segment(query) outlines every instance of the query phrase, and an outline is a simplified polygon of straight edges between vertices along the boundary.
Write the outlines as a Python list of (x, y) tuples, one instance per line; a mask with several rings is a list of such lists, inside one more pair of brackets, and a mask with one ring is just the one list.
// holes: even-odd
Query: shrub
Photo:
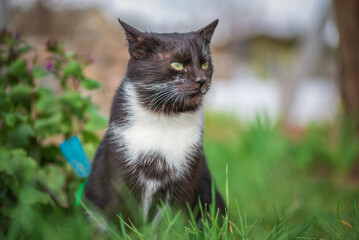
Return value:
[[(40, 237), (32, 228), (32, 224), (37, 224), (40, 219), (35, 216), (49, 216), (53, 212), (57, 212), (56, 217), (62, 216), (66, 217), (65, 212), (78, 211), (74, 207), (74, 193), (81, 180), (77, 178), (66, 163), (59, 150), (58, 143), (76, 133), (86, 146), (91, 146), (94, 150), (99, 140), (94, 131), (106, 127), (107, 119), (102, 116), (90, 98), (82, 96), (80, 92), (82, 88), (92, 90), (102, 88), (101, 84), (95, 80), (86, 77), (82, 71), (90, 62), (81, 62), (77, 56), (64, 50), (63, 43), (53, 40), (47, 42), (48, 59), (45, 66), (40, 66), (37, 62), (36, 54), (33, 48), (20, 39), (17, 35), (4, 30), (0, 34), (0, 175), (0, 226), (5, 235), (11, 238), (18, 238), (18, 236), (27, 236), (31, 238)], [(59, 86), (60, 93), (56, 94), (54, 90), (44, 86), (38, 82), (53, 82)], [(45, 218), (40, 218), (45, 222)]]

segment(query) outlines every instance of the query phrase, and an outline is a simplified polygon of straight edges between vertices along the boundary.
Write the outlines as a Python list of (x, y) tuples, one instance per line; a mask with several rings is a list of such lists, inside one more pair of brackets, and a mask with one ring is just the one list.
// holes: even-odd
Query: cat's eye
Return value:
[(178, 62), (172, 62), (171, 65), (173, 68), (179, 71), (181, 71), (183, 68), (183, 64)]
[(203, 68), (201, 69), (205, 69), (204, 70), (208, 68), (209, 66), (209, 62), (208, 61), (204, 63), (203, 63), (201, 67)]

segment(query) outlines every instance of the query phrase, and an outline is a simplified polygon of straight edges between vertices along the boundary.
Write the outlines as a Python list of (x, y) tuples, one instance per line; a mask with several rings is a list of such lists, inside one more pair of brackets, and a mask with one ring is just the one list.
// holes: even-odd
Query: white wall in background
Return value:
[[(264, 81), (254, 78), (238, 78), (227, 81), (219, 81), (213, 80), (213, 94), (209, 94), (207, 98), (207, 108), (219, 111), (228, 111), (236, 114), (241, 119), (251, 121), (258, 115), (267, 115), (271, 120), (276, 121), (280, 116), (280, 104), (281, 98), (280, 93), (279, 82), (275, 81)], [(302, 126), (312, 122), (332, 121), (337, 115), (340, 102), (339, 91), (335, 84), (328, 80), (324, 79), (304, 79), (295, 92), (295, 98), (293, 106), (291, 110), (289, 120), (291, 124)]]

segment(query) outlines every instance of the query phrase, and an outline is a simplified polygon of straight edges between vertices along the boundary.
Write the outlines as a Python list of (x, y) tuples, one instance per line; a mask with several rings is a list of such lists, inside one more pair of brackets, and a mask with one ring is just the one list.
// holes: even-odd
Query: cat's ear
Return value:
[(136, 58), (136, 49), (141, 45), (144, 40), (144, 37), (145, 33), (138, 30), (126, 23), (122, 21), (118, 18), (118, 20), (121, 25), (125, 31), (126, 36), (129, 46), (129, 52), (131, 56), (132, 57)]
[(124, 22), (118, 18), (118, 20), (121, 25), (125, 31), (127, 39), (131, 44), (139, 43), (143, 40), (142, 39), (143, 32), (140, 31), (136, 29), (128, 24)]
[(196, 31), (198, 34), (204, 38), (207, 44), (209, 44), (213, 35), (215, 29), (219, 21), (218, 19), (217, 19), (213, 21), (213, 22), (206, 26)]

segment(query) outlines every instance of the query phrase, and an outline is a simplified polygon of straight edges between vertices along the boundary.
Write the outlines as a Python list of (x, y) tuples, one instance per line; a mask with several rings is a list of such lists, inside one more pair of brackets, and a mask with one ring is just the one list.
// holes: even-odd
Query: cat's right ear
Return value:
[(213, 22), (206, 26), (198, 30), (197, 29), (197, 34), (198, 33), (203, 37), (207, 44), (209, 44), (213, 35), (214, 31), (216, 28), (218, 24), (219, 20), (217, 19), (213, 21)]
[(144, 33), (138, 30), (126, 23), (122, 21), (118, 18), (118, 20), (121, 25), (125, 31), (126, 36), (129, 46), (129, 50), (130, 56), (136, 59), (137, 58), (136, 49), (140, 46), (144, 39)]

